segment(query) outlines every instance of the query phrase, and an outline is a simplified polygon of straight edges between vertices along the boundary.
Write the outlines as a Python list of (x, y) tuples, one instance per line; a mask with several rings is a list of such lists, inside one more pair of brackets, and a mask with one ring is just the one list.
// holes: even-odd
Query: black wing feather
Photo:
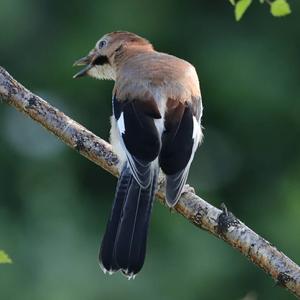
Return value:
[(150, 163), (156, 159), (160, 151), (161, 145), (159, 135), (154, 123), (153, 116), (159, 117), (154, 109), (152, 115), (150, 112), (149, 106), (141, 104), (145, 104), (138, 100), (126, 101), (119, 101), (114, 97), (113, 102), (114, 113), (117, 123), (121, 121), (123, 127), (121, 133), (122, 140), (127, 157), (134, 176), (136, 180), (142, 187), (147, 188), (150, 184), (152, 180), (151, 175), (149, 172), (150, 168)]
[(165, 130), (162, 136), (162, 148), (159, 157), (159, 162), (160, 166), (166, 175), (166, 199), (169, 206), (173, 206), (177, 203), (187, 179), (191, 162), (193, 158), (196, 149), (199, 142), (199, 138), (200, 126), (194, 115), (193, 108), (190, 104), (177, 102), (175, 106), (168, 110), (165, 117)]

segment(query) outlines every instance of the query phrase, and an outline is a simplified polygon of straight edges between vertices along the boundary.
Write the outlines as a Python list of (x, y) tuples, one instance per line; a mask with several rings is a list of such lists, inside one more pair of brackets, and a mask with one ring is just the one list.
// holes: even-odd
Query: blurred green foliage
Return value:
[(12, 263), (12, 261), (10, 257), (4, 252), (6, 251), (0, 250), (0, 264), (3, 264)]
[(230, 1), (234, 6), (235, 4), (235, 17), (238, 22), (242, 17), (250, 5), (251, 5), (252, 1), (253, 0), (239, 0), (236, 4), (234, 1)]
[[(275, 17), (282, 17), (290, 14), (291, 13), (291, 9), (289, 3), (285, 0), (272, 0), (274, 1), (268, 0), (259, 0), (260, 3), (263, 4), (265, 3), (269, 5), (270, 9), (270, 13)], [(237, 21), (241, 20), (241, 19), (252, 3), (253, 0), (228, 0), (235, 8), (234, 7), (235, 18)]]
[[(189, 180), (199, 195), (218, 207), (222, 202), (249, 226), (276, 245), (298, 263), (300, 262), (300, 187), (299, 183), (300, 167), (300, 100), (299, 70), (300, 28), (299, 23), (300, 1), (293, 2), (293, 14), (286, 18), (275, 19), (255, 2), (241, 23), (236, 23), (232, 15), (232, 6), (226, 1), (194, 1), (164, 0), (147, 2), (135, 0), (123, 1), (111, 1), (0, 0), (0, 64), (26, 86), (102, 137), (108, 138), (112, 82), (89, 79), (73, 80), (72, 62), (87, 53), (104, 33), (119, 29), (132, 31), (149, 39), (157, 49), (185, 58), (196, 66), (200, 78), (204, 104), (205, 139), (195, 158)], [(0, 266), (0, 299), (45, 300), (120, 299), (241, 299), (247, 294), (260, 299), (294, 299), (289, 293), (277, 287), (270, 278), (223, 242), (196, 228), (177, 215), (156, 204), (153, 213), (146, 263), (140, 275), (133, 281), (127, 281), (122, 275), (104, 276), (97, 263), (98, 249), (113, 198), (116, 179), (62, 144), (38, 126), (8, 106), (0, 105), (0, 246), (14, 258), (14, 264)]]
[(276, 0), (272, 2), (271, 1), (270, 8), (271, 14), (276, 17), (279, 17), (287, 15), (291, 13), (291, 10), (289, 5), (287, 1), (285, 0)]

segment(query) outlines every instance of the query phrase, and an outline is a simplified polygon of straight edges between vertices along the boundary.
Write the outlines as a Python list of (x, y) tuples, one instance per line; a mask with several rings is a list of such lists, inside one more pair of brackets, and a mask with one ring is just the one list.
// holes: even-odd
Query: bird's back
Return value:
[(154, 98), (157, 93), (166, 97), (182, 102), (189, 101), (194, 97), (200, 97), (200, 88), (197, 74), (194, 67), (186, 61), (178, 58), (174, 56), (154, 51), (137, 54), (128, 58), (120, 68), (116, 78), (115, 89), (119, 99), (128, 99), (129, 96), (132, 99), (144, 99), (151, 94)]

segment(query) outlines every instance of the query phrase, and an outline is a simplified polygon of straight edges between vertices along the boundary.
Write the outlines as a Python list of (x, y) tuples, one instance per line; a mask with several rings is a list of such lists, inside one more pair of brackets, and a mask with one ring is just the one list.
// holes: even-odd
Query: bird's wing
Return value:
[(127, 157), (133, 176), (141, 187), (146, 188), (152, 183), (152, 172), (150, 166), (151, 162), (158, 156), (161, 146), (160, 139), (156, 128), (154, 124), (154, 119), (159, 119), (161, 116), (155, 102), (150, 99), (146, 100), (129, 100), (121, 101), (115, 96), (113, 99), (113, 112), (121, 138), (121, 143)]
[(200, 115), (199, 108), (200, 104), (200, 97), (198, 100), (194, 99), (194, 102), (181, 102), (169, 99), (167, 103), (167, 111), (165, 115), (165, 130), (162, 136), (162, 148), (159, 157), (159, 163), (167, 178), (166, 181), (166, 199), (169, 206), (173, 206), (177, 203), (187, 179), (191, 163), (193, 159), (196, 150), (202, 137), (202, 133), (200, 123)]

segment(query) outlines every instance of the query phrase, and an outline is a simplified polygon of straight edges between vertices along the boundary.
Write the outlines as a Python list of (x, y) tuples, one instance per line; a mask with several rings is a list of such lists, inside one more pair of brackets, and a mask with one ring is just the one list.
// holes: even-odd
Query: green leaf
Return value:
[(239, 21), (242, 17), (252, 2), (252, 0), (239, 0), (236, 5), (235, 8), (235, 17), (236, 21)]
[(10, 258), (4, 251), (0, 250), (0, 264), (11, 263), (12, 263), (12, 260)]
[(265, 1), (266, 0), (259, 0), (259, 1), (262, 5)]
[(234, 6), (235, 6), (235, 0), (229, 0), (230, 3)]
[(270, 10), (272, 15), (276, 17), (279, 17), (287, 15), (291, 13), (291, 10), (289, 5), (286, 0), (276, 0), (271, 3), (271, 5)]

